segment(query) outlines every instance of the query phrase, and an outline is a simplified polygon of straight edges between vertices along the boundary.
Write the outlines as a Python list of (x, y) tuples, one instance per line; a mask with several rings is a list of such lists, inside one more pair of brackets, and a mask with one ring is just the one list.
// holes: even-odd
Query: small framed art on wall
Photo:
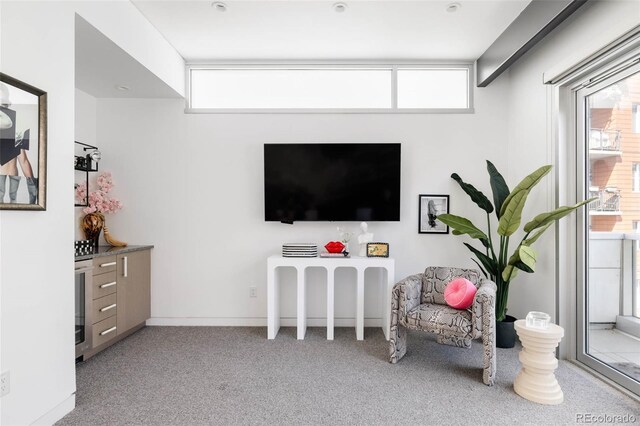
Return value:
[(420, 194), (419, 197), (419, 233), (424, 234), (449, 234), (449, 227), (437, 219), (437, 216), (445, 213), (449, 213), (449, 195), (442, 195)]

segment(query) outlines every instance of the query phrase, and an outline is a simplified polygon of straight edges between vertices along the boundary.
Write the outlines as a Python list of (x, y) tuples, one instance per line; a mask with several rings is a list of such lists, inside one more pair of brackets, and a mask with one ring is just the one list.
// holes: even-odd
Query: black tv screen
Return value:
[(265, 220), (286, 222), (303, 221), (400, 221), (400, 175), (401, 147), (400, 143), (388, 144), (364, 144), (325, 143), (321, 144), (264, 144), (265, 197)]

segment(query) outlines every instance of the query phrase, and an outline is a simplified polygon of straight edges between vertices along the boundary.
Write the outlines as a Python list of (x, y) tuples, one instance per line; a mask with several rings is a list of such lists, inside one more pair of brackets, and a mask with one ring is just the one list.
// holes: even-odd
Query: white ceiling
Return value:
[[(86, 21), (76, 15), (75, 54), (75, 80), (77, 88), (97, 98), (179, 98), (182, 97), (155, 75)], [(128, 86), (131, 90), (121, 91), (116, 88), (120, 85)]]
[[(226, 12), (220, 12), (211, 6), (212, 1), (162, 0), (131, 0), (134, 4), (187, 61), (262, 60), (307, 60), (312, 59), (347, 60), (420, 60), (476, 60), (528, 4), (530, 0), (458, 0), (444, 1), (425, 0), (403, 1), (382, 1), (344, 0), (348, 7), (344, 13), (336, 13), (332, 7), (335, 1), (308, 1), (304, 0), (266, 1), (223, 0), (227, 7)], [(454, 1), (462, 5), (456, 13), (448, 13), (445, 7)]]

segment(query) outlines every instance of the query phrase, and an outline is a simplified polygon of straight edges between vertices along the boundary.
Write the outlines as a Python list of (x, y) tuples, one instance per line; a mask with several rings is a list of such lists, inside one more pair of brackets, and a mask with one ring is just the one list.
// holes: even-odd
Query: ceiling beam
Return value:
[(503, 72), (579, 8), (585, 4), (587, 0), (533, 0), (484, 53), (476, 61), (477, 87), (486, 87)]

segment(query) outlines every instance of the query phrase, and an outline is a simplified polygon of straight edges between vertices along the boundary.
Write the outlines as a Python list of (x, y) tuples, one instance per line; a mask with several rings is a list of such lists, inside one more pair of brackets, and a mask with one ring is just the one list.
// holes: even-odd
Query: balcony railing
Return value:
[(606, 188), (602, 190), (596, 189), (591, 189), (589, 192), (589, 198), (598, 197), (595, 201), (589, 204), (589, 208), (590, 212), (620, 212), (620, 191), (616, 188)]
[[(589, 237), (589, 313), (589, 323), (615, 323), (616, 327), (630, 334), (640, 337), (640, 272), (640, 233), (590, 232)], [(621, 244), (613, 244), (616, 240)]]
[(602, 129), (592, 128), (591, 127), (589, 137), (589, 150), (614, 151), (620, 151), (621, 141), (621, 130)]

